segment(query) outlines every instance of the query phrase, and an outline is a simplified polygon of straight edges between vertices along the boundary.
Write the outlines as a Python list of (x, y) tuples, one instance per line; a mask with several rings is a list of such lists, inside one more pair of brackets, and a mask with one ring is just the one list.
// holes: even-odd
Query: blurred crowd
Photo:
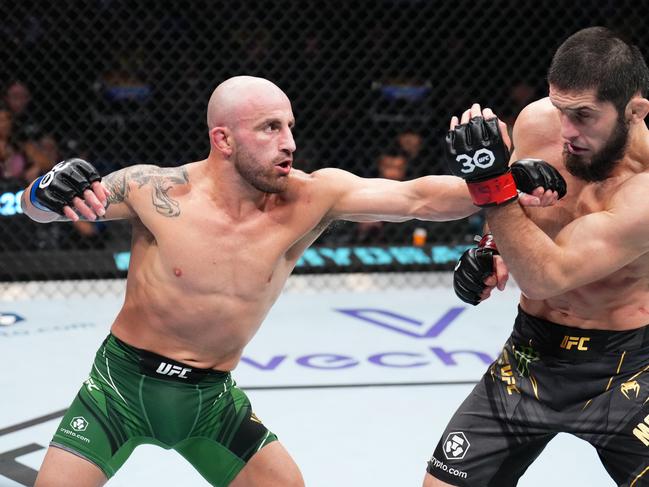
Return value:
[[(120, 160), (120, 152), (111, 150), (88, 152), (86, 143), (68, 134), (57, 132), (61, 128), (49, 121), (56, 119), (38, 112), (39, 101), (34, 99), (28, 83), (15, 78), (4, 86), (0, 108), (0, 188), (20, 188), (47, 172), (58, 162), (68, 157), (89, 158), (104, 175), (128, 164), (127, 159)], [(441, 161), (441, 137), (439, 133), (432, 137), (426, 123), (414, 116), (404, 119), (402, 115), (408, 108), (401, 99), (401, 105), (395, 114), (391, 113), (389, 104), (376, 104), (372, 113), (377, 120), (370, 132), (374, 140), (364, 147), (380, 147), (373, 151), (359, 151), (345, 156), (337, 165), (365, 177), (377, 177), (401, 181), (429, 174), (444, 174), (446, 169)], [(467, 221), (447, 223), (413, 221), (402, 223), (372, 222), (335, 224), (317, 242), (326, 245), (361, 245), (443, 243), (448, 240), (449, 231), (458, 236), (457, 241), (468, 242), (481, 231), (482, 219), (478, 214)], [(149, 99), (150, 88), (138, 80), (126, 68), (103, 73), (98, 82), (99, 100), (91, 109), (94, 114), (95, 139), (110, 140), (110, 131), (116, 133), (139, 124), (147, 123), (136, 106)], [(100, 223), (77, 222), (70, 226), (38, 226), (38, 248), (96, 248), (105, 245), (104, 225)], [(534, 89), (525, 83), (518, 83), (513, 86), (502, 116), (511, 128), (519, 111), (536, 96)], [(296, 166), (307, 171), (312, 171), (324, 166), (322, 158), (326, 158), (317, 147), (317, 142), (298, 137), (298, 150), (296, 154)]]
[[(54, 128), (44, 123), (35, 108), (29, 86), (21, 80), (14, 79), (7, 83), (2, 93), (2, 100), (0, 104), (0, 191), (15, 191), (47, 172), (58, 162), (68, 157), (82, 157), (86, 155), (77, 141), (56, 133)], [(21, 239), (4, 239), (1, 246), (5, 249), (33, 247), (43, 249), (90, 247), (95, 248), (102, 245), (100, 237), (101, 225), (89, 222), (80, 221), (68, 226), (40, 226), (34, 228), (35, 235), (31, 243)]]
[[(20, 188), (67, 156), (87, 157), (103, 175), (137, 162), (169, 167), (205, 157), (208, 149), (204, 107), (215, 84), (231, 76), (246, 74), (268, 78), (282, 88), (292, 101), (296, 122), (295, 167), (310, 172), (325, 167), (340, 167), (358, 175), (399, 180), (447, 173), (441, 146), (450, 118), (476, 101), (492, 108), (511, 128), (520, 109), (546, 92), (545, 69), (558, 42), (581, 25), (621, 23), (643, 46), (649, 36), (643, 28), (625, 22), (639, 10), (634, 3), (607, 2), (556, 6), (532, 1), (478, 4), (466, 1), (460, 9), (454, 3), (410, 1), (349, 2), (227, 2), (204, 0), (152, 4), (117, 0), (48, 3), (27, 0), (6, 3), (0, 33), (0, 174), (0, 185)], [(460, 222), (438, 224), (429, 222), (338, 224), (327, 230), (318, 244), (356, 244), (467, 243), (482, 229), (480, 214)], [(105, 246), (112, 232), (114, 241), (128, 247), (128, 229), (118, 233), (119, 221), (105, 226), (92, 224), (38, 226), (38, 230), (71, 234), (47, 239), (47, 246)], [(476, 31), (465, 27), (471, 18), (493, 18)], [(516, 25), (525, 25), (537, 34), (521, 33)], [(14, 238), (16, 247), (28, 239)]]

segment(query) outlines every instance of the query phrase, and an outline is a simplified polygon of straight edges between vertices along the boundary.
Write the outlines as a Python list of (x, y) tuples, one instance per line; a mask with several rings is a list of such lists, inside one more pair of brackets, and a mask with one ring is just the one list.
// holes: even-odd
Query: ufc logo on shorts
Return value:
[(590, 337), (582, 337), (568, 336), (564, 336), (564, 338), (560, 346), (560, 347), (564, 349), (569, 350), (576, 346), (577, 350), (584, 351), (588, 350), (588, 347), (584, 344), (590, 340)]
[(520, 394), (520, 391), (516, 384), (516, 381), (511, 368), (510, 363), (505, 366), (501, 367), (501, 380), (507, 384), (507, 389), (508, 395), (512, 395), (513, 392)]
[(472, 158), (465, 154), (461, 154), (456, 157), (456, 161), (462, 164), (461, 172), (465, 174), (472, 173), (476, 168), (485, 169), (491, 167), (496, 159), (493, 152), (484, 148), (476, 151)]
[(169, 376), (178, 375), (178, 377), (184, 379), (189, 378), (184, 374), (191, 372), (192, 368), (183, 368), (179, 366), (166, 363), (165, 362), (161, 362), (156, 371), (156, 372), (160, 374)]

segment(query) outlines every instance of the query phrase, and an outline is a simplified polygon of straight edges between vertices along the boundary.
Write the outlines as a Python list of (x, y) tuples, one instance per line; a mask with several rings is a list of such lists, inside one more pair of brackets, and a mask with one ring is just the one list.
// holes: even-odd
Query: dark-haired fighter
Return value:
[[(568, 195), (552, 208), (522, 210), (519, 205), (496, 206), (485, 210), (494, 239), (483, 239), (481, 250), (464, 255), (455, 274), (455, 288), (463, 300), (476, 304), (486, 297), (497, 280), (493, 275), (485, 286), (484, 275), (498, 251), (522, 290), (519, 311), (512, 333), (500, 356), (452, 418), (430, 460), (424, 486), (513, 486), (551, 439), (559, 432), (572, 433), (595, 447), (604, 466), (617, 485), (632, 486), (649, 485), (649, 245), (649, 133), (644, 120), (649, 110), (649, 70), (639, 50), (605, 28), (588, 28), (571, 35), (558, 49), (549, 68), (549, 97), (534, 102), (523, 110), (514, 126), (514, 160), (531, 157), (543, 159), (558, 169), (567, 181)], [(453, 117), (448, 139), (451, 167), (458, 167), (455, 158), (481, 147), (482, 141), (473, 139), (473, 148), (462, 137), (484, 124), (483, 119), (494, 114), (475, 105), (458, 119)], [(507, 273), (499, 266), (500, 287)]]

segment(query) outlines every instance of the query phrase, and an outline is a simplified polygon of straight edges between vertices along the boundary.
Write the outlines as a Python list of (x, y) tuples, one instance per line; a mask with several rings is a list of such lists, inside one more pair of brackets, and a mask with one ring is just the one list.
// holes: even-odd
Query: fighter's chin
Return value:
[(610, 163), (603, 164), (601, 159), (596, 160), (590, 157), (587, 158), (578, 156), (574, 154), (568, 154), (564, 160), (567, 171), (574, 177), (586, 182), (599, 182), (607, 179), (610, 175), (615, 165)]
[(265, 182), (262, 184), (258, 184), (254, 185), (257, 189), (263, 192), (271, 194), (282, 193), (287, 189), (288, 185), (288, 177), (282, 177), (271, 182)]

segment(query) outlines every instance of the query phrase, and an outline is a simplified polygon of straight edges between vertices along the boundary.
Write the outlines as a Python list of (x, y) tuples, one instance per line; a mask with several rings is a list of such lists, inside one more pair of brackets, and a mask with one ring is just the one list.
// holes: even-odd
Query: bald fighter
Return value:
[[(466, 217), (477, 209), (462, 179), (451, 176), (426, 177), (407, 182), (360, 178), (339, 169), (324, 169), (308, 174), (292, 169), (295, 144), (292, 132), (295, 123), (289, 99), (279, 88), (267, 80), (245, 76), (228, 79), (214, 90), (206, 112), (211, 152), (206, 159), (170, 169), (138, 164), (108, 175), (102, 181), (90, 163), (77, 159), (64, 161), (26, 189), (22, 208), (35, 221), (115, 219), (130, 219), (133, 228), (131, 258), (124, 304), (97, 355), (88, 377), (54, 435), (36, 483), (38, 487), (74, 486), (98, 486), (114, 475), (138, 444), (151, 443), (180, 452), (211, 485), (241, 487), (292, 487), (305, 485), (300, 471), (283, 446), (254, 414), (248, 398), (235, 384), (230, 373), (272, 306), (301, 254), (333, 220), (446, 220)], [(556, 194), (534, 167), (522, 165), (516, 169), (524, 204), (543, 205), (555, 202)], [(516, 186), (509, 185), (504, 193), (485, 182), (479, 204), (492, 204), (516, 197)]]
[[(606, 28), (592, 27), (573, 34), (557, 49), (548, 72), (549, 96), (532, 103), (523, 110), (515, 123), (513, 161), (523, 157), (542, 157), (564, 174), (569, 189), (566, 198), (551, 208), (520, 209), (519, 205), (503, 205), (485, 210), (492, 236), (483, 240), (481, 249), (465, 254), (456, 269), (454, 286), (463, 300), (475, 304), (486, 297), (496, 281), (501, 286), (506, 274), (500, 266), (501, 278), (491, 277), (486, 289), (477, 256), (487, 262), (502, 258), (521, 288), (520, 304), (513, 330), (500, 355), (450, 421), (429, 463), (423, 486), (515, 486), (524, 472), (559, 432), (569, 433), (591, 443), (615, 485), (630, 487), (649, 486), (649, 198), (649, 133), (645, 121), (649, 108), (649, 70), (638, 48)], [(495, 115), (476, 104), (459, 119), (453, 117), (447, 142), (454, 173), (459, 170), (454, 158), (482, 149), (482, 140), (469, 137), (473, 144), (465, 144), (467, 133), (481, 133), (485, 120)]]

